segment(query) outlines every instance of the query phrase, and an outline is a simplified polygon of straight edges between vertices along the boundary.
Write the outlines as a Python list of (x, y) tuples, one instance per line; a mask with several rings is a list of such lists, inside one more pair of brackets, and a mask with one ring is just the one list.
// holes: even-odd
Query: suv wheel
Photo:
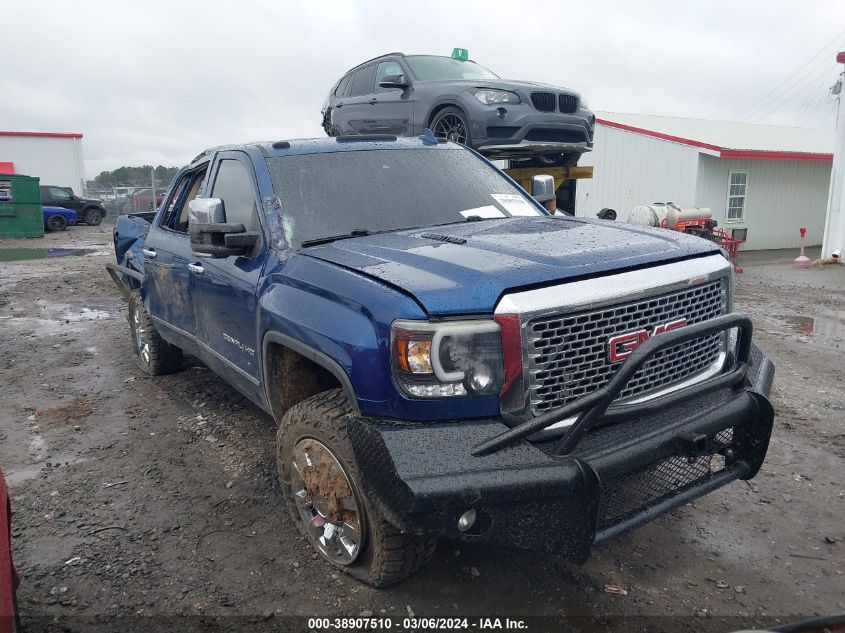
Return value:
[(430, 127), (435, 136), (439, 139), (456, 142), (469, 146), (471, 143), (471, 136), (467, 119), (463, 111), (458, 108), (453, 106), (449, 106), (439, 111), (432, 120)]
[(140, 290), (136, 289), (130, 294), (128, 316), (136, 361), (140, 368), (149, 375), (157, 375), (174, 373), (180, 370), (183, 364), (183, 355), (181, 349), (163, 340), (155, 328), (152, 320), (145, 308), (141, 297)]
[(90, 207), (84, 211), (83, 216), (83, 222), (88, 225), (93, 226), (99, 225), (102, 221), (103, 216), (103, 212), (99, 209), (95, 207)]
[(52, 214), (47, 218), (46, 223), (47, 229), (50, 231), (64, 231), (67, 227), (68, 221), (63, 215), (59, 214)]
[(279, 477), (285, 496), (288, 511), (295, 524), (321, 556), (349, 575), (376, 587), (385, 587), (399, 582), (415, 572), (434, 555), (435, 541), (422, 535), (404, 534), (384, 519), (363, 494), (362, 481), (347, 434), (346, 421), (354, 413), (343, 392), (337, 388), (317, 394), (291, 407), (282, 419), (277, 436), (277, 460)]

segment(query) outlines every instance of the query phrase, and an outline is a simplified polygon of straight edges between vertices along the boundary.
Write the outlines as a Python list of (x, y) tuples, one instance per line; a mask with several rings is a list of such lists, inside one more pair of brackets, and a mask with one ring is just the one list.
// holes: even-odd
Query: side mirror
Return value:
[(386, 88), (395, 88), (404, 89), (410, 85), (404, 75), (385, 75), (379, 83), (379, 87)]
[(243, 224), (237, 223), (227, 223), (224, 204), (221, 199), (213, 198), (201, 198), (189, 201), (189, 232), (192, 251), (199, 255), (214, 257), (246, 256), (259, 239), (259, 232), (247, 232)]
[(555, 187), (554, 178), (550, 175), (535, 175), (532, 179), (532, 187), (531, 194), (534, 199), (541, 203), (545, 203), (555, 198)]

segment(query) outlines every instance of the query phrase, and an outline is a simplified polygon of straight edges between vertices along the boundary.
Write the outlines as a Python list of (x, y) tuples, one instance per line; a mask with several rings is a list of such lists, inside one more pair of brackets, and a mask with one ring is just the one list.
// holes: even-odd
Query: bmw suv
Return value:
[(391, 134), (399, 136), (416, 136), (429, 127), (438, 138), (458, 142), (474, 148), (489, 158), (538, 159), (547, 164), (575, 165), (581, 154), (592, 149), (595, 117), (579, 94), (570, 89), (532, 82), (504, 80), (474, 61), (434, 55), (406, 55), (398, 52), (384, 55), (363, 63), (350, 70), (335, 83), (325, 101), (322, 111), (322, 126), (329, 136), (365, 134)]

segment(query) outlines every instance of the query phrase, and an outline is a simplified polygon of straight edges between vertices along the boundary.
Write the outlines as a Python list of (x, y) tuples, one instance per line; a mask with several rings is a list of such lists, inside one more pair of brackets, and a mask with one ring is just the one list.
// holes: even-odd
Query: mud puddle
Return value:
[(840, 340), (845, 339), (845, 311), (830, 311), (824, 310), (813, 315), (787, 315), (783, 317), (793, 330), (803, 335), (833, 340)]
[(16, 486), (22, 482), (38, 477), (42, 474), (51, 472), (58, 468), (80, 463), (87, 461), (85, 458), (70, 454), (61, 454), (44, 459), (32, 464), (8, 469), (4, 472), (4, 476), (9, 486)]
[(70, 248), (57, 247), (53, 248), (16, 248), (0, 249), (0, 262), (20, 261), (58, 257), (75, 256), (80, 256), (98, 253), (98, 250), (93, 248)]

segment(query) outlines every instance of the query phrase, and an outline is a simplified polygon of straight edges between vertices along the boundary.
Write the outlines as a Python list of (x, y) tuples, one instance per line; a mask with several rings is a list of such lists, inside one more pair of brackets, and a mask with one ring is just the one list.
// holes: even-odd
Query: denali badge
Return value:
[(635, 331), (611, 337), (608, 341), (609, 357), (611, 363), (619, 362), (626, 359), (643, 343), (651, 336), (655, 336), (687, 325), (687, 320), (684, 318), (680, 318), (655, 327), (651, 334), (645, 329)]

